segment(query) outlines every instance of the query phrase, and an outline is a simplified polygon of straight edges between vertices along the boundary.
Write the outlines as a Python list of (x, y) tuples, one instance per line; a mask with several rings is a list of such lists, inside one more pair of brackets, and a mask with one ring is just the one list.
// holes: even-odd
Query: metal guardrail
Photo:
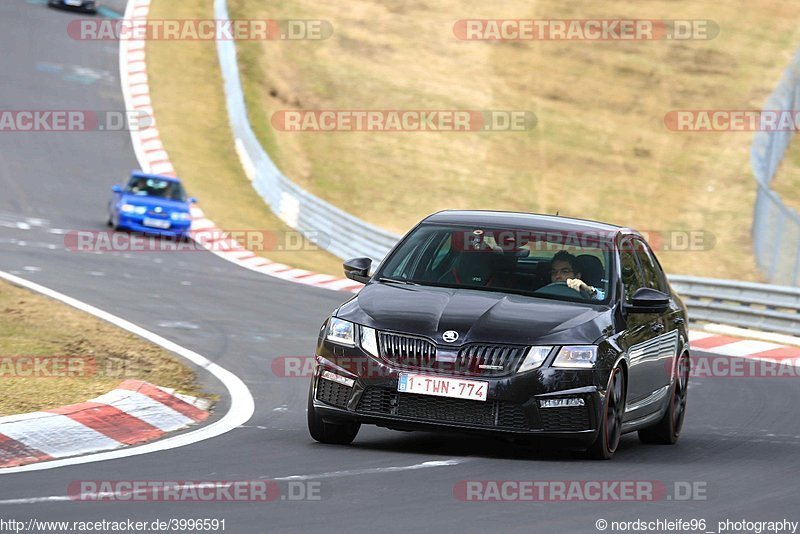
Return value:
[[(304, 190), (281, 173), (264, 150), (253, 131), (249, 121), (238, 66), (235, 41), (231, 40), (217, 40), (217, 49), (223, 77), (229, 119), (240, 160), (254, 188), (278, 217), (291, 227), (301, 232), (311, 241), (339, 258), (346, 259), (359, 256), (371, 257), (374, 263), (379, 263), (401, 236), (377, 227), (347, 213)], [(215, 19), (229, 20), (226, 0), (215, 0)]]
[[(758, 267), (771, 283), (797, 286), (800, 282), (800, 216), (797, 211), (785, 205), (781, 199), (770, 187), (781, 162), (794, 134), (792, 130), (786, 131), (759, 131), (754, 135), (751, 151), (751, 165), (757, 184), (757, 192), (753, 218), (752, 232), (755, 257)], [(769, 97), (765, 105), (764, 110), (780, 111), (800, 110), (800, 49), (786, 70), (778, 86)]]
[(692, 321), (703, 321), (784, 334), (800, 336), (800, 288), (727, 280), (681, 276), (670, 276), (670, 284), (682, 298), (689, 309), (689, 316)]

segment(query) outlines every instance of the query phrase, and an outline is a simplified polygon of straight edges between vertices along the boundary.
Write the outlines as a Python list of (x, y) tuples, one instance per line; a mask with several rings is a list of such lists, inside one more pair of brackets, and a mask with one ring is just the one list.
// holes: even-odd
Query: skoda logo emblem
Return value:
[(442, 337), (445, 342), (451, 343), (457, 340), (459, 336), (459, 335), (456, 331), (452, 330), (448, 330), (443, 333)]

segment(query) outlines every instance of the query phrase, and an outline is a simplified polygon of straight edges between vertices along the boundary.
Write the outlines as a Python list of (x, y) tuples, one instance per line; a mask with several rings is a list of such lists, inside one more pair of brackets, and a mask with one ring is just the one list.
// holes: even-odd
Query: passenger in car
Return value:
[(561, 250), (554, 255), (551, 264), (551, 283), (560, 282), (565, 282), (568, 287), (593, 300), (604, 300), (605, 294), (603, 290), (590, 285), (582, 280), (582, 275), (578, 265), (577, 257), (565, 250)]

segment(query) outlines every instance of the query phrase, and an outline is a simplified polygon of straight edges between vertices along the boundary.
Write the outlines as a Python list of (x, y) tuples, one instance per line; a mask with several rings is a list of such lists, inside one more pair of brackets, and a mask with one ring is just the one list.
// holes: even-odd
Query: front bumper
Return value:
[(175, 237), (187, 236), (191, 228), (191, 221), (177, 221), (169, 220), (171, 226), (167, 229), (163, 229), (143, 225), (144, 216), (131, 216), (120, 213), (118, 223), (119, 228), (142, 233)]
[[(588, 444), (595, 440), (605, 393), (601, 385), (607, 382), (596, 370), (581, 370), (544, 368), (522, 374), (493, 378), (455, 376), (488, 383), (487, 401), (480, 401), (398, 392), (397, 388), (400, 372), (428, 374), (423, 371), (402, 371), (371, 358), (367, 377), (337, 364), (335, 356), (328, 355), (331, 359), (318, 356), (312, 384), (313, 408), (325, 421), (352, 421), (403, 430), (436, 430), (463, 431), (494, 435), (565, 438)], [(581, 398), (584, 406), (542, 408), (539, 401), (554, 398)], [(354, 381), (352, 387), (321, 377), (324, 369)]]

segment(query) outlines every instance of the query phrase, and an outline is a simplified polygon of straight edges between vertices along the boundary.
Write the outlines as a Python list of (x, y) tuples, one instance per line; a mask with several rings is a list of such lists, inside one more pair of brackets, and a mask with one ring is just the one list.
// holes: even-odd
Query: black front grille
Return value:
[(486, 402), (409, 394), (398, 395), (398, 415), (412, 418), (446, 422), (471, 424), (485, 426), (494, 426), (494, 402)]
[(509, 374), (515, 371), (526, 354), (527, 347), (508, 345), (495, 345), (473, 344), (463, 347), (459, 352), (457, 362), (457, 369), (466, 374), (489, 376), (499, 376)]
[(412, 369), (431, 369), (435, 367), (436, 347), (431, 341), (421, 338), (400, 335), (383, 332), (378, 332), (379, 353), (391, 363), (398, 367)]
[(498, 411), (498, 426), (510, 428), (528, 428), (529, 426), (527, 417), (519, 404), (504, 402), (499, 402)]
[(352, 388), (351, 388), (339, 383), (324, 379), (320, 379), (317, 388), (317, 393), (316, 398), (325, 403), (340, 407), (345, 407), (347, 403)]
[(386, 388), (370, 387), (363, 392), (357, 408), (357, 412), (405, 417), (434, 422), (460, 423), (499, 428), (529, 429), (528, 419), (520, 406), (512, 403), (496, 401), (479, 401), (422, 395), (401, 393)]
[(459, 375), (482, 376), (502, 376), (513, 373), (525, 356), (528, 347), (515, 345), (477, 344), (470, 344), (457, 349), (439, 348), (428, 339), (385, 332), (378, 332), (379, 350), (384, 359), (394, 366), (403, 369), (415, 369), (430, 370)]
[(592, 429), (588, 406), (573, 406), (575, 407), (551, 408), (540, 408), (539, 413), (542, 424), (542, 429), (546, 431), (576, 431)]

